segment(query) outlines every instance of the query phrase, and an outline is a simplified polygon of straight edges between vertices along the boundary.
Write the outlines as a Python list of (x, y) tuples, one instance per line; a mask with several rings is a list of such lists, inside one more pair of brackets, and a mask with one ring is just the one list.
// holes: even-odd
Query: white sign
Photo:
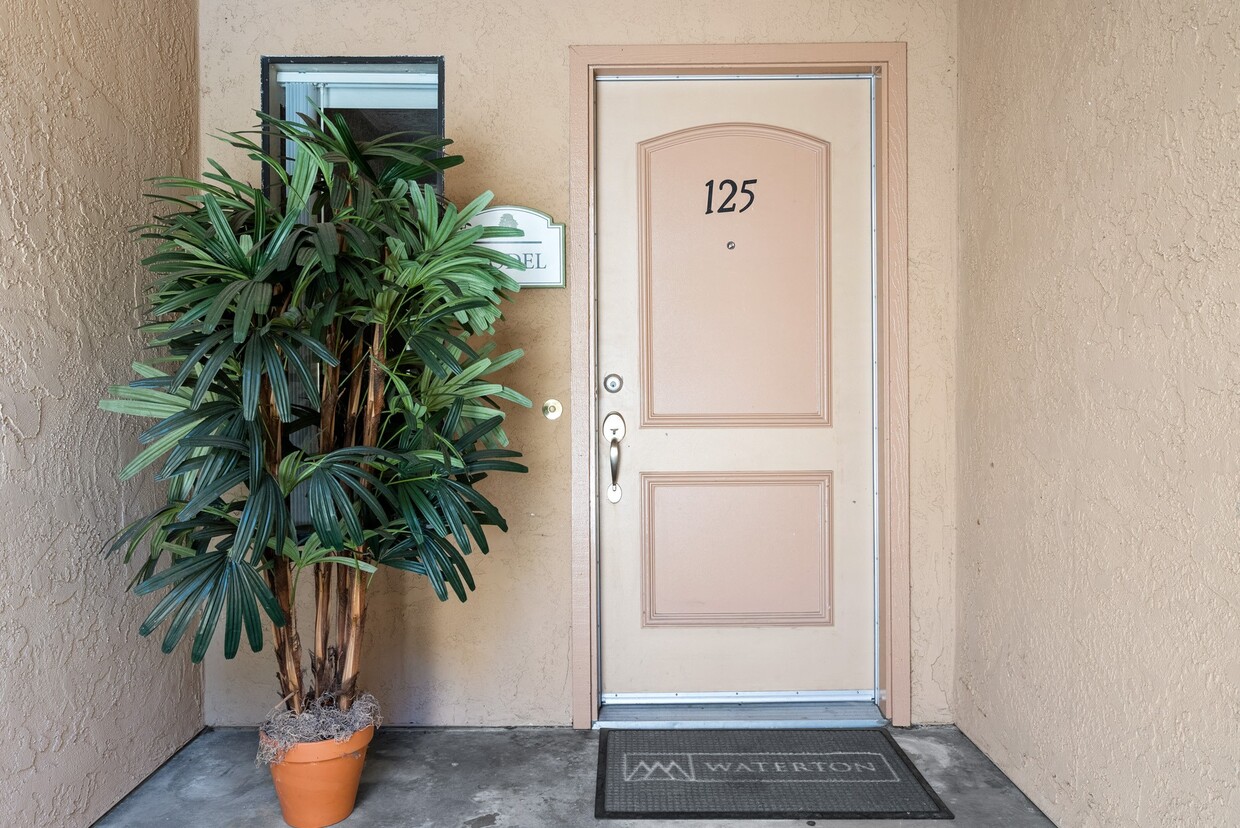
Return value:
[(539, 211), (519, 206), (495, 206), (482, 211), (469, 223), (474, 226), (496, 226), (516, 228), (523, 231), (524, 236), (481, 240), (479, 244), (519, 259), (525, 266), (523, 270), (503, 267), (504, 272), (524, 287), (563, 287), (565, 283), (565, 226), (553, 222), (551, 217)]

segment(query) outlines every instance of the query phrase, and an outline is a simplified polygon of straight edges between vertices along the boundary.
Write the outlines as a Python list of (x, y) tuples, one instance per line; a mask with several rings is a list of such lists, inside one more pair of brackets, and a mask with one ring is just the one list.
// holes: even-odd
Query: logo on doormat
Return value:
[(900, 778), (882, 754), (869, 752), (790, 753), (624, 753), (622, 763), (624, 782), (666, 782), (727, 783), (748, 782), (779, 783), (898, 782)]
[(691, 782), (696, 781), (694, 774), (691, 754), (627, 754), (623, 755), (623, 777), (625, 782), (664, 781), (674, 781)]

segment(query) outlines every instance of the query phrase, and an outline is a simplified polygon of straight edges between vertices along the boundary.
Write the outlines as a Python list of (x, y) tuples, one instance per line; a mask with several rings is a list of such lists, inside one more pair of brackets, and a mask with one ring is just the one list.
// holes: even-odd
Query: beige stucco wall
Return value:
[(0, 513), (5, 516), (0, 552), (0, 705), (6, 714), (0, 732), (0, 824), (79, 827), (90, 824), (202, 727), (201, 671), (190, 668), (187, 657), (162, 655), (157, 640), (140, 639), (136, 630), (153, 602), (127, 595), (128, 573), (119, 561), (101, 557), (102, 542), (126, 520), (148, 510), (159, 499), (152, 483), (120, 485), (115, 473), (135, 449), (138, 429), (96, 409), (106, 384), (124, 380), (141, 343), (133, 331), (143, 274), (137, 263), (141, 253), (125, 229), (146, 217), (142, 178), (179, 171), (196, 151), (195, 6), (192, 0), (128, 2), (49, 2), (21, 0), (5, 5), (0, 48), (0, 358)]
[[(218, 0), (202, 4), (200, 19), (201, 125), (204, 131), (248, 126), (259, 103), (260, 55), (445, 55), (447, 128), (468, 163), (448, 173), (447, 194), (461, 200), (489, 187), (501, 202), (526, 204), (564, 219), (568, 208), (568, 48), (569, 44), (881, 41), (906, 39), (910, 45), (910, 275), (911, 285), (914, 719), (948, 721), (954, 656), (954, 472), (955, 236), (955, 0), (893, 2), (793, 0), (778, 3), (707, 0), (449, 2), (445, 0), (355, 0), (328, 5), (294, 0)], [(378, 695), (390, 722), (500, 724), (569, 722), (570, 517), (568, 419), (549, 423), (534, 411), (514, 415), (509, 432), (533, 469), (527, 478), (494, 481), (490, 491), (510, 519), (511, 531), (476, 568), (479, 589), (466, 605), (439, 605), (415, 577), (383, 572), (372, 607), (363, 682)], [(511, 382), (535, 400), (568, 399), (568, 296), (563, 290), (522, 293), (509, 315), (505, 338), (529, 354), (511, 373)], [(216, 654), (207, 666), (206, 716), (209, 723), (252, 723), (276, 702), (271, 655), (267, 652), (226, 663)], [(203, 154), (240, 163), (215, 142), (203, 142)]]
[(961, 447), (957, 715), (959, 724), (1060, 826), (1216, 826), (1240, 824), (1240, 666), (1236, 638), (1240, 625), (1239, 461), (1235, 449), (1240, 423), (1240, 110), (1238, 103), (1240, 16), (1233, 4), (1175, 0), (1118, 2), (965, 0), (961, 5), (960, 168), (962, 227), (959, 441)]

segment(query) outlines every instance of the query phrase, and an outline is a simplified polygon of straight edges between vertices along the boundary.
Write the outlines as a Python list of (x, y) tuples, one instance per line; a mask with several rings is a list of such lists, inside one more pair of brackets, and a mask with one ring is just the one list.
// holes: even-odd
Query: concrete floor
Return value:
[[(607, 828), (725, 828), (729, 826), (756, 828), (813, 825), (813, 821), (761, 820), (731, 821), (597, 820), (593, 817), (598, 733), (548, 728), (475, 729), (426, 729), (389, 727), (380, 729), (369, 751), (355, 814), (340, 824), (344, 828), (571, 828), (595, 825)], [(253, 729), (227, 728), (205, 731), (99, 821), (95, 828), (284, 828), (267, 769), (253, 765), (257, 737)], [(949, 825), (961, 828), (1053, 828), (1052, 824), (957, 728), (947, 726), (894, 730), (894, 736), (956, 816), (955, 823), (924, 821), (817, 821), (832, 828)]]

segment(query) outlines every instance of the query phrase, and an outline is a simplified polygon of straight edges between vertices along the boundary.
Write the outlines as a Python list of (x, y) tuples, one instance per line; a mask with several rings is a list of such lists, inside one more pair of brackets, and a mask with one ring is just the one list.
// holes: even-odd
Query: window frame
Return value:
[[(275, 78), (278, 69), (296, 65), (326, 65), (336, 64), (354, 66), (393, 64), (435, 66), (437, 78), (437, 126), (440, 137), (445, 137), (446, 121), (444, 56), (413, 55), (395, 56), (357, 56), (339, 55), (335, 56), (301, 55), (293, 56), (263, 55), (260, 59), (260, 76), (261, 110), (266, 113), (273, 114), (279, 88)], [(269, 193), (271, 188), (271, 172), (264, 165), (261, 184), (264, 191)], [(263, 134), (262, 145), (265, 152), (279, 157), (271, 145), (270, 136)], [(436, 190), (442, 194), (444, 185), (442, 171), (436, 175)]]

